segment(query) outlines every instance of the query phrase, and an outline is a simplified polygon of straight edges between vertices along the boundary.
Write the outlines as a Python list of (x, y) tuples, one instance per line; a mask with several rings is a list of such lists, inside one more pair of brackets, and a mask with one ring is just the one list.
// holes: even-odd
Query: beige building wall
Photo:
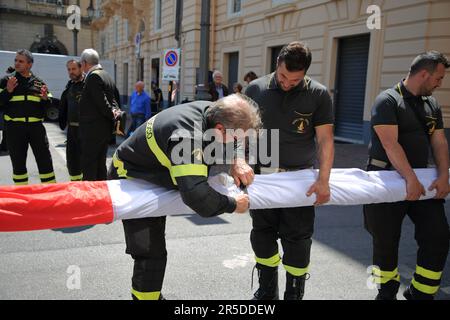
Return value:
[[(64, 9), (64, 16), (58, 16), (56, 10), (56, 5), (40, 1), (20, 0), (2, 0), (0, 3), (0, 50), (14, 51), (21, 48), (30, 49), (33, 43), (44, 36), (44, 25), (49, 24), (53, 25), (54, 33), (58, 41), (62, 43), (67, 50), (68, 55), (73, 55), (74, 51), (73, 38), (73, 32), (68, 29), (66, 25), (66, 21), (67, 15)], [(85, 48), (92, 47), (97, 41), (96, 37), (91, 31), (89, 24), (82, 22), (81, 29), (78, 34), (78, 54)], [(87, 8), (90, 2), (89, 0), (80, 0), (81, 13), (83, 17), (87, 17)], [(77, 1), (68, 1), (67, 4), (75, 4)]]
[[(99, 39), (106, 37), (106, 49), (103, 57), (116, 60), (117, 70), (116, 77), (119, 90), (121, 94), (130, 96), (134, 89), (134, 85), (138, 77), (138, 61), (136, 57), (134, 41), (137, 32), (144, 26), (142, 34), (141, 51), (140, 57), (144, 59), (144, 81), (146, 85), (146, 90), (150, 93), (150, 84), (152, 80), (157, 80), (155, 74), (152, 70), (152, 59), (159, 59), (160, 76), (158, 80), (160, 86), (164, 93), (164, 99), (167, 100), (168, 82), (162, 82), (161, 78), (163, 63), (163, 50), (178, 47), (174, 37), (175, 13), (175, 0), (162, 1), (162, 24), (160, 29), (155, 29), (155, 1), (104, 1), (102, 8), (104, 12), (104, 17), (94, 22), (94, 27), (100, 30)], [(199, 62), (199, 54), (198, 54), (200, 38), (199, 26), (200, 22), (200, 2), (195, 0), (184, 0), (184, 9), (183, 32), (180, 45), (182, 50), (181, 61), (181, 99), (193, 99), (196, 72)], [(114, 37), (114, 24), (117, 18), (119, 26), (119, 34), (120, 40), (117, 44)], [(128, 37), (124, 36), (124, 20), (128, 20)], [(128, 77), (124, 76), (124, 63), (128, 63)], [(128, 78), (127, 84), (123, 83)]]
[[(251, 0), (241, 1), (241, 13), (230, 14), (231, 0), (211, 1), (211, 27), (210, 70), (219, 69), (224, 73), (224, 82), (228, 83), (228, 57), (230, 52), (239, 52), (238, 81), (242, 83), (244, 74), (251, 70), (260, 76), (270, 72), (271, 48), (284, 45), (294, 40), (304, 40), (312, 50), (313, 59), (309, 75), (326, 85), (333, 94), (335, 85), (338, 45), (340, 38), (362, 34), (370, 34), (370, 43), (363, 120), (366, 126), (365, 138), (367, 138), (371, 107), (379, 92), (393, 85), (406, 76), (411, 62), (415, 56), (424, 51), (436, 49), (450, 56), (450, 1), (444, 0)], [(146, 26), (142, 46), (142, 53), (145, 60), (145, 81), (151, 81), (151, 59), (157, 57), (162, 61), (162, 50), (177, 46), (173, 37), (174, 32), (175, 0), (163, 1), (163, 28), (154, 31), (154, 1), (148, 2), (127, 0), (104, 1), (104, 8), (109, 22), (101, 29), (105, 33), (111, 33), (111, 17), (116, 15), (133, 20), (128, 42), (120, 46), (111, 46), (106, 54), (108, 58), (116, 59), (119, 85), (123, 77), (120, 73), (124, 61), (129, 61), (129, 74), (128, 95), (131, 93), (136, 75), (133, 38), (138, 29), (138, 21), (143, 20)], [(201, 0), (185, 0), (183, 13), (182, 62), (182, 98), (194, 98), (195, 71), (199, 65)], [(445, 127), (450, 127), (450, 77), (446, 77), (442, 87), (434, 93), (443, 108)], [(378, 5), (381, 10), (381, 30), (368, 30), (367, 23), (369, 16), (366, 9), (371, 5)], [(167, 87), (163, 83), (162, 89), (167, 92)]]

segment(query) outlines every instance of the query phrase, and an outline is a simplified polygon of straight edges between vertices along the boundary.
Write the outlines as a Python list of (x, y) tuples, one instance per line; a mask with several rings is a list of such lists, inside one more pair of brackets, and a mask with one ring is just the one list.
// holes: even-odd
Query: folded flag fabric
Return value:
[[(79, 226), (110, 223), (116, 220), (130, 219), (192, 213), (191, 209), (184, 204), (178, 191), (166, 189), (142, 180), (131, 179), (91, 182), (75, 182), (21, 186), (0, 186), (0, 232), (23, 231), (75, 227)], [(404, 179), (395, 171), (376, 171), (368, 172), (358, 169), (333, 169), (330, 178), (331, 200), (325, 205), (354, 205), (402, 201), (406, 196), (406, 187)], [(315, 194), (307, 198), (306, 193), (317, 177), (318, 170), (308, 169), (303, 170), (265, 175), (256, 175), (254, 182), (248, 188), (251, 209), (309, 206), (315, 202)], [(239, 188), (235, 186), (231, 177), (223, 173), (209, 178), (208, 182), (217, 191), (230, 196), (234, 196), (242, 192)], [(415, 169), (416, 174), (428, 192), (420, 200), (433, 198), (436, 190), (428, 191), (427, 189), (437, 177), (436, 169)]]

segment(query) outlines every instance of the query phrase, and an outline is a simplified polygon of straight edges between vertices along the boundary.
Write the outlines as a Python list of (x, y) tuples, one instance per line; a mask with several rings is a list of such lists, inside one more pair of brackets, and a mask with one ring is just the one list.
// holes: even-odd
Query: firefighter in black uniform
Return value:
[[(275, 72), (251, 82), (246, 91), (247, 95), (258, 103), (262, 114), (263, 126), (271, 136), (279, 131), (279, 146), (269, 144), (270, 154), (279, 153), (279, 163), (260, 163), (254, 172), (263, 174), (312, 168), (316, 159), (316, 140), (319, 148), (318, 155), (320, 165), (317, 180), (310, 188), (307, 195), (316, 194), (315, 206), (328, 202), (330, 197), (329, 178), (334, 156), (333, 131), (333, 116), (330, 96), (324, 86), (308, 77), (306, 73), (311, 63), (311, 52), (302, 42), (292, 42), (281, 50), (277, 60), (277, 67)], [(251, 234), (251, 243), (255, 253), (259, 278), (259, 288), (254, 295), (254, 299), (259, 300), (278, 299), (278, 266), (281, 260), (276, 239), (280, 238), (284, 253), (282, 262), (286, 271), (286, 287), (284, 299), (289, 300), (303, 299), (305, 282), (308, 275), (315, 211), (312, 207), (280, 208), (250, 211), (253, 223)], [(268, 138), (268, 142), (273, 140)]]
[[(178, 189), (185, 204), (203, 217), (211, 217), (227, 212), (244, 213), (248, 208), (248, 196), (243, 194), (233, 198), (220, 194), (210, 187), (207, 182), (209, 160), (205, 161), (204, 149), (208, 144), (202, 140), (202, 134), (208, 129), (214, 129), (221, 143), (228, 143), (239, 137), (225, 133), (226, 129), (246, 129), (259, 127), (260, 120), (257, 107), (248, 99), (242, 96), (232, 95), (215, 103), (204, 101), (199, 101), (176, 106), (163, 111), (150, 119), (136, 130), (133, 135), (121, 144), (114, 155), (108, 174), (110, 179), (124, 178), (128, 177), (142, 179), (170, 189)], [(127, 248), (126, 253), (131, 255), (134, 260), (134, 270), (132, 280), (132, 299), (145, 300), (160, 299), (167, 258), (165, 239), (165, 231), (166, 217), (161, 217), (127, 220), (123, 221)], [(253, 181), (253, 172), (232, 169), (232, 175), (247, 185)], [(179, 151), (178, 148), (181, 144), (188, 145), (190, 149)]]
[[(400, 275), (398, 271), (398, 250), (401, 232), (401, 226), (405, 215), (409, 216), (415, 225), (415, 236), (418, 246), (416, 270), (411, 283), (404, 293), (406, 299), (432, 299), (438, 290), (449, 248), (449, 227), (445, 214), (443, 202), (449, 191), (449, 150), (443, 127), (442, 114), (436, 99), (431, 96), (433, 91), (440, 86), (445, 75), (445, 71), (450, 65), (446, 57), (435, 50), (415, 57), (407, 78), (378, 96), (373, 107), (371, 120), (372, 134), (367, 170), (396, 170), (405, 179), (407, 196), (404, 202), (364, 205), (365, 226), (373, 239), (373, 268), (372, 275), (374, 282), (379, 285), (378, 300), (395, 300), (400, 284)], [(423, 186), (418, 180), (413, 168), (427, 168), (430, 146), (432, 150), (438, 178), (429, 186)], [(425, 193), (425, 188), (436, 191), (435, 200), (416, 201)]]
[(71, 80), (67, 83), (66, 87), (61, 96), (59, 120), (60, 127), (63, 131), (67, 126), (67, 140), (66, 153), (67, 165), (71, 182), (72, 181), (82, 181), (82, 175), (80, 159), (81, 155), (81, 142), (79, 136), (79, 104), (84, 84), (84, 76), (81, 67), (81, 63), (75, 60), (69, 60), (66, 64), (69, 76)]
[(47, 103), (49, 103), (50, 95), (44, 82), (33, 74), (31, 70), (33, 63), (33, 55), (27, 50), (22, 49), (17, 51), (15, 59), (15, 73), (0, 80), (0, 107), (4, 113), (5, 126), (8, 133), (7, 138), (7, 143), (13, 168), (13, 180), (16, 185), (23, 185), (28, 184), (28, 175), (26, 165), (28, 146), (30, 145), (35, 156), (39, 172), (40, 179), (42, 183), (51, 183), (56, 182), (52, 162), (47, 135), (43, 123), (45, 116)]

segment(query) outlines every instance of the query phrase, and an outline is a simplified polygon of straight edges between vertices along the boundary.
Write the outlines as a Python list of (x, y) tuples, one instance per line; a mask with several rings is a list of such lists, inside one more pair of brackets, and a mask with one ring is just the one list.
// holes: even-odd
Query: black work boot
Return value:
[(389, 281), (385, 284), (381, 284), (381, 286), (378, 290), (378, 293), (374, 300), (397, 300), (396, 296), (398, 292), (400, 286), (400, 282), (396, 281)]
[(305, 281), (307, 280), (307, 276), (310, 274), (306, 274), (302, 276), (294, 276), (291, 274), (287, 272), (286, 275), (286, 290), (284, 294), (284, 300), (302, 300), (304, 295), (305, 287)]
[(255, 267), (258, 272), (259, 288), (254, 294), (253, 300), (279, 300), (278, 281), (278, 267), (268, 267), (257, 263)]
[(434, 300), (434, 296), (432, 295), (423, 293), (414, 288), (414, 286), (410, 285), (404, 290), (403, 295), (404, 296), (406, 300)]

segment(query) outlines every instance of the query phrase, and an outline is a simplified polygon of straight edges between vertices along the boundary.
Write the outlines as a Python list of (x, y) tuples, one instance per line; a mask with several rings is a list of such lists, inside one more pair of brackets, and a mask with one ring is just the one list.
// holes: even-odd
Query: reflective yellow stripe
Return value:
[(5, 90), (1, 88), (0, 89), (0, 93)]
[(28, 120), (28, 122), (40, 122), (45, 120), (42, 118), (29, 117)]
[(71, 176), (70, 175), (70, 180), (73, 181), (81, 181), (83, 176), (83, 174), (79, 174), (81, 175)]
[(429, 270), (419, 266), (416, 266), (416, 273), (419, 275), (424, 277), (428, 279), (435, 280), (440, 280), (442, 275), (442, 272), (437, 272)]
[(4, 120), (7, 121), (22, 122), (26, 122), (26, 118), (12, 118), (7, 115), (4, 115)]
[(436, 293), (439, 289), (439, 286), (430, 286), (422, 284), (418, 282), (414, 279), (413, 278), (411, 284), (418, 290), (424, 293), (432, 295)]
[[(5, 121), (22, 122), (27, 122), (27, 119), (25, 117), (17, 118), (12, 118), (7, 115), (5, 115), (4, 118)], [(42, 118), (29, 117), (28, 120), (28, 122), (40, 122), (45, 120)]]
[(374, 274), (372, 278), (374, 283), (380, 284), (384, 284), (390, 281), (395, 281), (400, 282), (400, 274), (395, 275), (397, 276), (390, 278), (377, 276), (375, 275)]
[(308, 273), (309, 266), (308, 266), (304, 268), (299, 268), (286, 265), (284, 265), (285, 270), (289, 273), (294, 276), (302, 276)]
[(23, 181), (25, 182), (14, 182), (14, 185), (18, 186), (23, 185), (28, 185), (28, 181)]
[(39, 174), (40, 179), (44, 179), (51, 178), (55, 176), (54, 172), (50, 172), (52, 173), (43, 174)]
[(277, 254), (270, 258), (260, 258), (256, 256), (255, 257), (256, 262), (262, 265), (270, 267), (274, 267), (278, 266), (281, 260), (279, 253), (277, 253)]
[(372, 272), (372, 274), (379, 277), (388, 278), (395, 278), (398, 274), (398, 268), (397, 268), (392, 271), (383, 271), (380, 269), (376, 267), (373, 267)]
[(116, 153), (115, 152), (112, 159), (113, 161), (113, 165), (116, 169), (119, 178), (127, 178), (127, 171), (124, 167), (124, 162), (119, 159)]
[(27, 100), (29, 101), (40, 102), (41, 100), (41, 98), (37, 96), (27, 95), (28, 96), (23, 95), (21, 96), (14, 96), (9, 100), (12, 102), (23, 101)]
[(30, 101), (40, 102), (41, 100), (41, 98), (36, 96), (27, 96), (27, 100)]
[(53, 180), (49, 180), (49, 181), (42, 182), (42, 184), (45, 184), (56, 183), (56, 181), (54, 178)]
[(18, 101), (25, 101), (25, 96), (14, 96), (9, 100), (13, 102)]
[(160, 292), (159, 291), (155, 292), (139, 292), (133, 289), (132, 288), (131, 293), (139, 300), (159, 300), (160, 294)]
[(203, 176), (207, 177), (208, 175), (208, 169), (206, 165), (200, 164), (184, 164), (186, 165), (181, 165), (173, 166), (171, 169), (171, 174), (173, 178), (185, 176)]
[[(171, 167), (172, 167), (171, 163), (169, 159), (162, 151), (158, 145), (155, 138), (153, 128), (153, 124), (156, 117), (156, 115), (149, 120), (147, 121), (146, 128), (146, 137), (148, 145), (150, 149), (162, 166), (166, 167), (169, 171), (170, 174), (171, 172)], [(177, 184), (175, 178), (172, 176), (172, 181), (176, 186)]]
[(53, 97), (52, 93), (48, 92), (47, 95), (48, 97), (52, 98)]
[(26, 173), (27, 174), (17, 175), (13, 174), (13, 179), (18, 179), (16, 180), (24, 179), (28, 179), (28, 174)]

